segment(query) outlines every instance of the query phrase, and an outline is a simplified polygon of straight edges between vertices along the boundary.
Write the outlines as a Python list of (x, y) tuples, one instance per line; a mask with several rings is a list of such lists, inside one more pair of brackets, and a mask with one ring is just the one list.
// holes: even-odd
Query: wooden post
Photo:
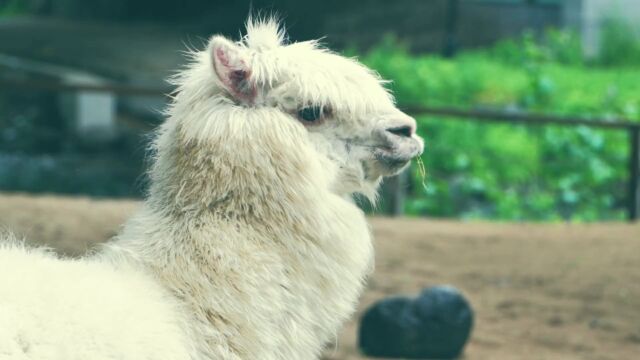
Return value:
[(637, 221), (640, 215), (640, 134), (640, 126), (630, 127), (628, 132), (629, 136), (629, 180), (628, 203), (628, 217), (630, 221)]
[(408, 169), (397, 175), (388, 179), (387, 182), (388, 195), (387, 196), (388, 204), (386, 207), (389, 214), (390, 215), (395, 217), (404, 215), (404, 207), (405, 203), (407, 180), (409, 175), (409, 171)]

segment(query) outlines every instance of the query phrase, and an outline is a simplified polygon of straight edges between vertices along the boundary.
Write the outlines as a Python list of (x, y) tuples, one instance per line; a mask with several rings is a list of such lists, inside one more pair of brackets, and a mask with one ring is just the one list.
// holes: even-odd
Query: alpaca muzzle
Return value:
[(405, 166), (414, 158), (422, 154), (424, 147), (423, 140), (415, 134), (415, 127), (408, 124), (397, 126), (389, 127), (379, 132), (379, 137), (382, 141), (382, 145), (375, 149), (373, 154), (376, 161), (380, 163), (384, 168), (388, 169), (390, 173), (394, 173)]

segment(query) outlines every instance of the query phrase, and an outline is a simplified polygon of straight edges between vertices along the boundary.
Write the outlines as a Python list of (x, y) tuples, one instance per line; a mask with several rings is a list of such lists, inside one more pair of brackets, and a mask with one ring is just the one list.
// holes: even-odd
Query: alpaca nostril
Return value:
[(403, 125), (405, 126), (402, 126), (387, 128), (386, 131), (397, 136), (404, 137), (411, 137), (413, 134), (413, 129), (412, 127), (408, 125)]

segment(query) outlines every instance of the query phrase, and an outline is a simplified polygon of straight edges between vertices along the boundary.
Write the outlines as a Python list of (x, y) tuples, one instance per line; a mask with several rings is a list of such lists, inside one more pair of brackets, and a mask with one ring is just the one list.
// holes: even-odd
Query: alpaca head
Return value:
[[(285, 132), (308, 145), (317, 156), (307, 161), (320, 161), (332, 174), (331, 188), (342, 195), (360, 193), (372, 197), (381, 178), (397, 173), (424, 150), (422, 139), (416, 135), (416, 121), (396, 108), (392, 95), (384, 88), (384, 81), (374, 72), (352, 59), (343, 57), (320, 47), (316, 41), (286, 44), (284, 32), (275, 20), (249, 21), (247, 26), (247, 34), (237, 43), (220, 36), (212, 36), (206, 51), (197, 53), (195, 66), (178, 82), (192, 101), (177, 101), (173, 108), (183, 105), (183, 112), (198, 112), (209, 118), (207, 127), (211, 128), (213, 122), (226, 116), (240, 117), (241, 113), (252, 113), (252, 117), (234, 122), (246, 121), (245, 128), (268, 122), (270, 131)], [(194, 126), (194, 137), (213, 131), (202, 126)], [(197, 110), (197, 103), (208, 102), (208, 110)]]

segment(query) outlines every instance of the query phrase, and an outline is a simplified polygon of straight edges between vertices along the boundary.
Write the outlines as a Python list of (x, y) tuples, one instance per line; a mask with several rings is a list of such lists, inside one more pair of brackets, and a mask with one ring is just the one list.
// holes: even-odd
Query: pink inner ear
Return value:
[(227, 56), (223, 49), (219, 48), (217, 49), (216, 50), (216, 56), (218, 60), (221, 64), (222, 65), (226, 67), (229, 67), (229, 61)]
[(223, 48), (217, 48), (215, 51), (216, 62), (218, 66), (214, 65), (216, 72), (223, 83), (232, 95), (238, 99), (249, 103), (253, 103), (257, 92), (255, 87), (249, 80), (251, 73), (245, 63), (242, 59), (236, 59), (235, 64), (231, 63), (229, 55)]

